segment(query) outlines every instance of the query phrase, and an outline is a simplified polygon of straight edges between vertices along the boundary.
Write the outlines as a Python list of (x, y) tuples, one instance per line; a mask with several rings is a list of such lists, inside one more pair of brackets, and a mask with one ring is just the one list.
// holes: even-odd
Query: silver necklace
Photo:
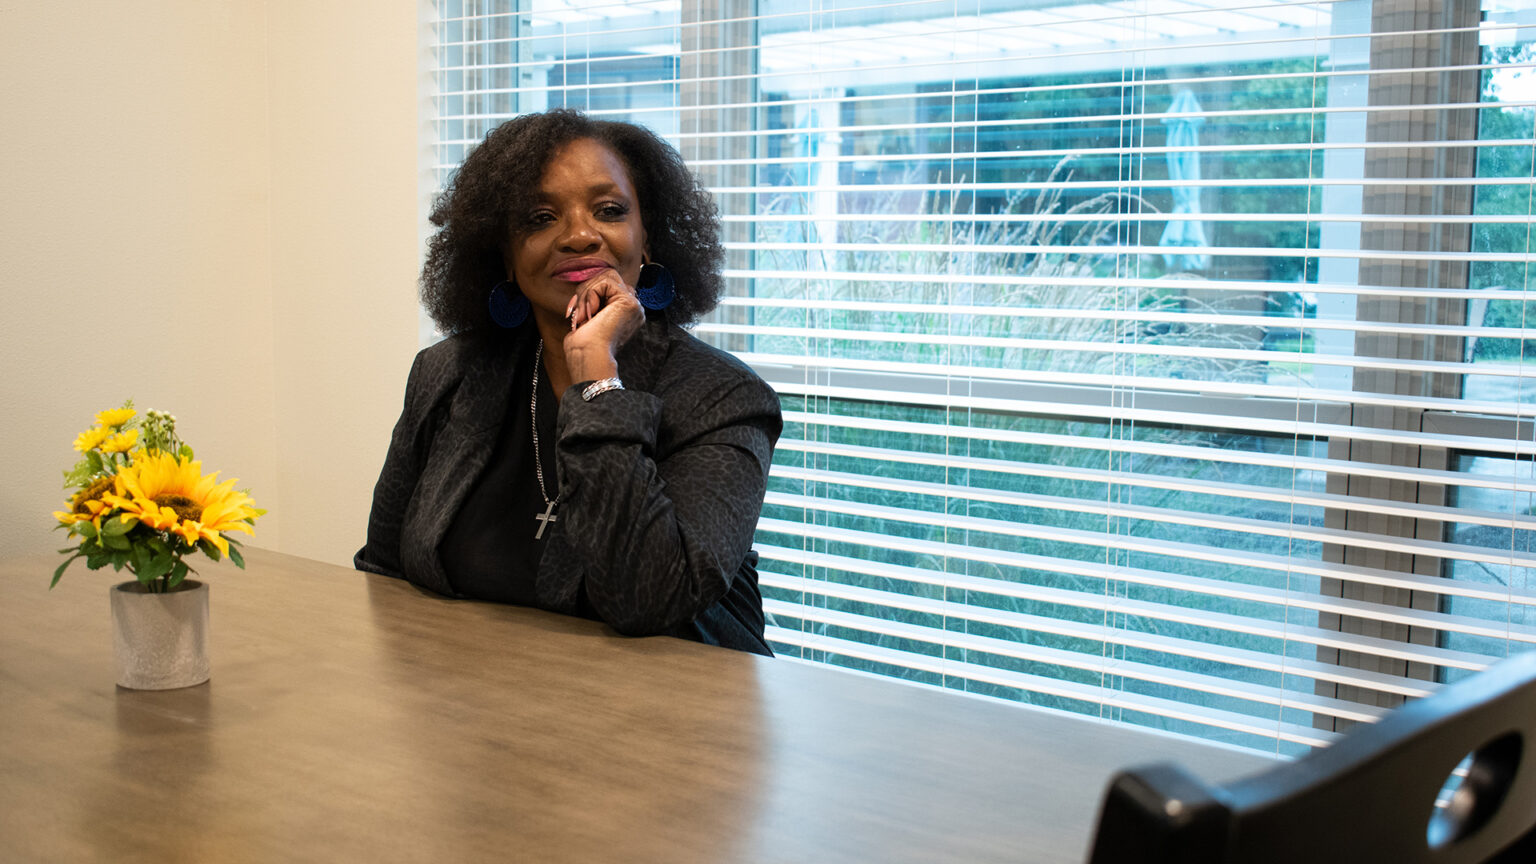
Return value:
[(541, 338), (536, 349), (530, 410), (533, 446), (535, 453), (536, 475), (541, 495), (546, 503), (543, 513), (536, 513), (534, 517), (540, 524), (535, 534), (535, 539), (542, 539), (543, 534), (549, 523), (558, 521), (558, 517), (553, 512), (560, 498), (551, 499), (546, 490), (542, 465), (537, 424), (537, 400), (543, 343)]

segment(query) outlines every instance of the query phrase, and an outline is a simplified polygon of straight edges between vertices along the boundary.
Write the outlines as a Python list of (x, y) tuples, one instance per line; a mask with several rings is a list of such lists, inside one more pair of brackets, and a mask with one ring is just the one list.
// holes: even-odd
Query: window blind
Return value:
[(694, 332), (749, 361), (780, 393), (785, 418), (757, 540), (770, 640), (779, 655), (1285, 753), (1299, 753), (1434, 687), (1536, 644), (1535, 366), (1530, 237), (1536, 124), (1536, 4), (1511, 0), (1129, 0), (1120, 3), (1043, 0), (438, 0), (432, 36), (434, 178), (439, 185), (491, 127), (521, 113), (562, 105), (649, 126), (675, 143), (717, 199), (726, 236), (728, 297)]

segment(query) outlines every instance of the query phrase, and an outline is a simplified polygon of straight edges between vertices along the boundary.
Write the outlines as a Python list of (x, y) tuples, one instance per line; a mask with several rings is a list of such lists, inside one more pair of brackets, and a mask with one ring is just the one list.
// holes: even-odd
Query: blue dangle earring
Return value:
[(642, 265), (637, 281), (636, 294), (641, 304), (648, 310), (657, 310), (664, 309), (674, 300), (674, 280), (669, 270), (663, 265), (648, 261)]
[(511, 329), (520, 326), (527, 318), (530, 311), (530, 303), (526, 296), (521, 293), (514, 282), (505, 280), (492, 287), (489, 296), (489, 312), (493, 321), (502, 328)]

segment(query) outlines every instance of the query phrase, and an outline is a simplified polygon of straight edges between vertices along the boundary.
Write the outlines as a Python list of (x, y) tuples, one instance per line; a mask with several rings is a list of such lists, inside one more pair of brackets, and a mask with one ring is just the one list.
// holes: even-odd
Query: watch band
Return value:
[(612, 390), (624, 390), (622, 382), (619, 377), (610, 377), (595, 381), (584, 388), (581, 394), (583, 400), (589, 402), (602, 393)]

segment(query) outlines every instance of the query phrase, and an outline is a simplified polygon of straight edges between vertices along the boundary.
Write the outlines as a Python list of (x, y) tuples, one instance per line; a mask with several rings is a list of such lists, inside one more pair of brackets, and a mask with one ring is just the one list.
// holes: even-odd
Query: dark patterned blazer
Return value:
[[(551, 523), (535, 584), (537, 606), (572, 615), (584, 606), (624, 635), (666, 634), (768, 655), (762, 608), (751, 544), (782, 419), (776, 393), (742, 362), (652, 315), (616, 357), (626, 387), (584, 403), (577, 384), (563, 394), (557, 421), (557, 467), (561, 501), (558, 521)], [(405, 400), (373, 498), (366, 545), (354, 557), (357, 569), (403, 578), (437, 593), (454, 594), (438, 554), (439, 544), (490, 457), (508, 413), (509, 381), (519, 353), (537, 332), (530, 326), (495, 341), (458, 335), (419, 352), (410, 373)]]

